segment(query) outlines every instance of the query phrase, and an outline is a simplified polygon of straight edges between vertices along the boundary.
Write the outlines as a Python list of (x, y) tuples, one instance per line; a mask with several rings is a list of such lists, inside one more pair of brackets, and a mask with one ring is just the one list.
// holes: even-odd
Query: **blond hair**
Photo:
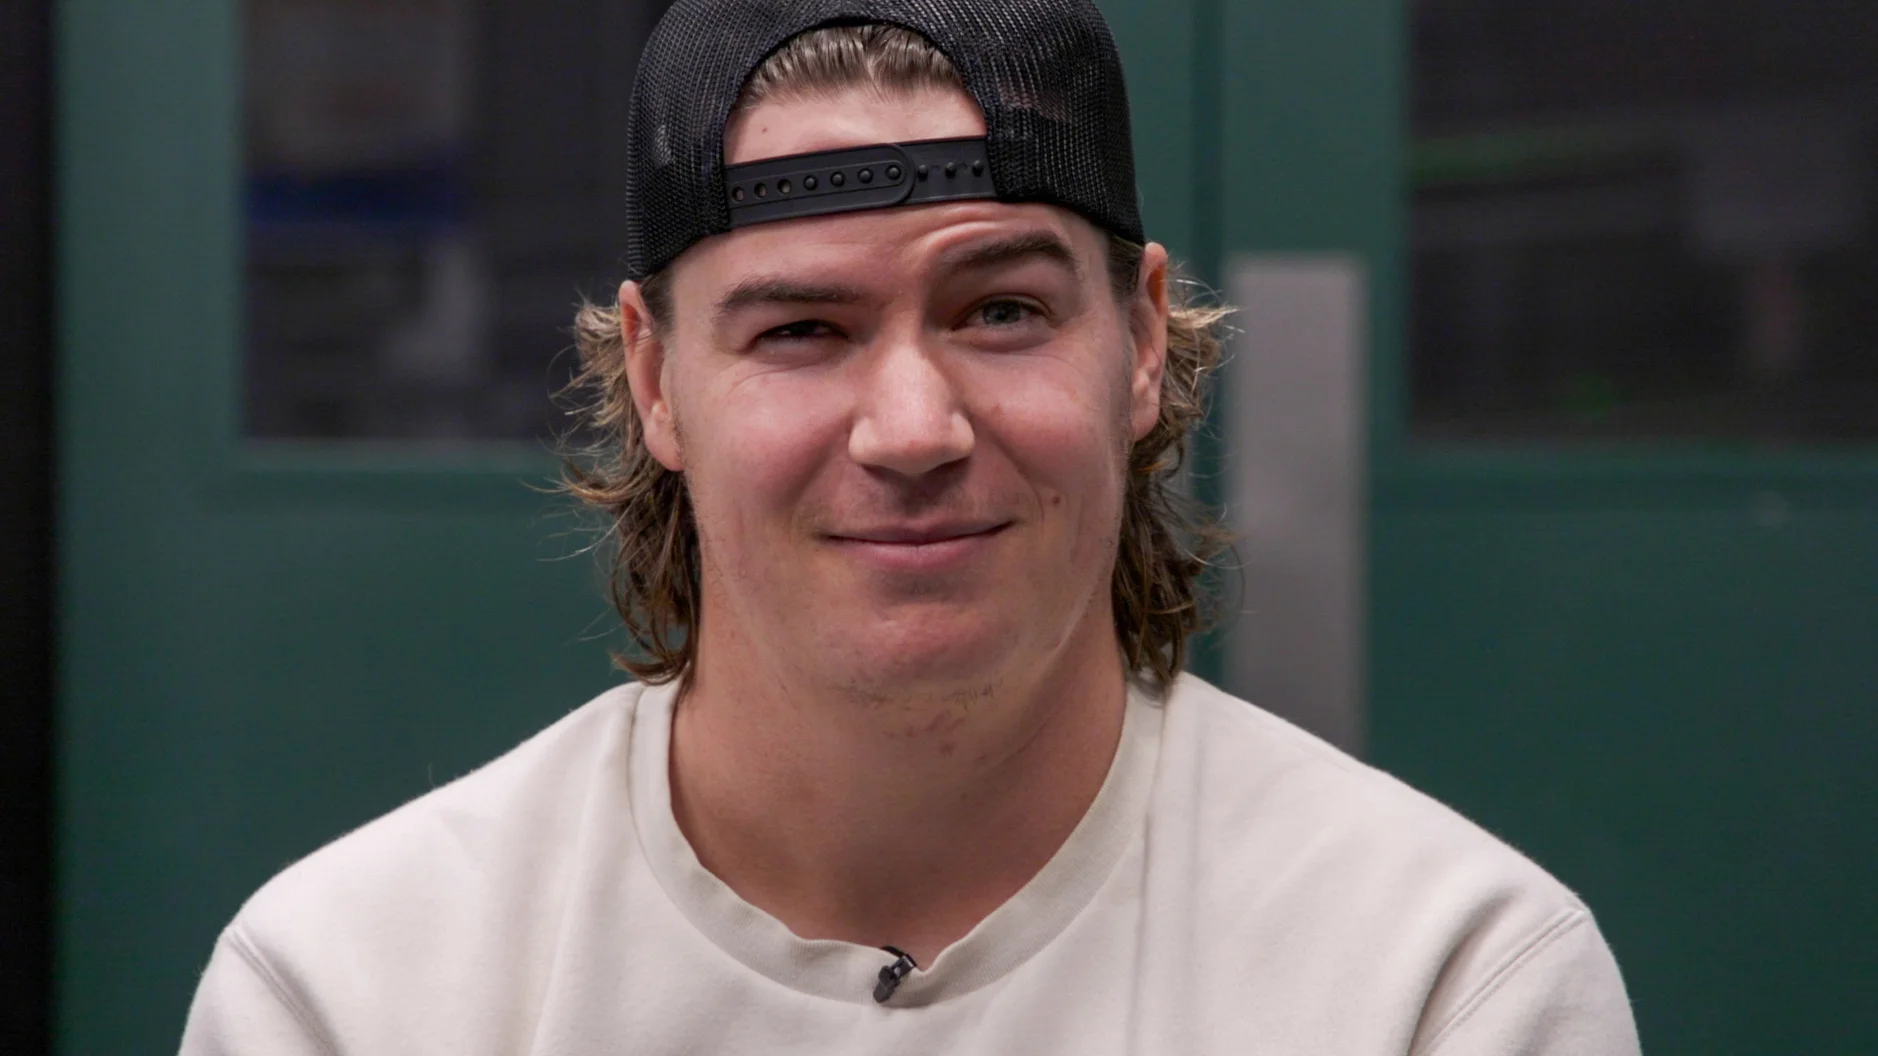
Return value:
[[(567, 455), (562, 489), (609, 519), (610, 594), (635, 648), (615, 655), (619, 667), (654, 684), (687, 675), (694, 661), (700, 606), (700, 547), (684, 476), (661, 465), (648, 451), (625, 372), (627, 340), (617, 306), (586, 303), (579, 308), (573, 328), (581, 364), (570, 390), (579, 394), (580, 418), (599, 441)], [(1200, 580), (1209, 560), (1227, 546), (1227, 535), (1210, 513), (1200, 510), (1178, 492), (1175, 481), (1191, 432), (1205, 416), (1205, 385), (1222, 355), (1217, 329), (1227, 309), (1190, 303), (1191, 283), (1169, 282), (1168, 345), (1157, 423), (1130, 450), (1118, 548), (1110, 587), (1116, 632), (1128, 669), (1166, 685), (1185, 667), (1189, 639), (1205, 625)], [(862, 87), (885, 93), (965, 88), (951, 62), (922, 36), (897, 26), (869, 24), (820, 29), (798, 35), (769, 56), (750, 78), (738, 105), (746, 108), (768, 99), (812, 97)], [(1107, 244), (1110, 287), (1119, 302), (1137, 294), (1143, 247), (1110, 234)], [(671, 311), (668, 274), (658, 272), (640, 283), (654, 326), (662, 326)]]

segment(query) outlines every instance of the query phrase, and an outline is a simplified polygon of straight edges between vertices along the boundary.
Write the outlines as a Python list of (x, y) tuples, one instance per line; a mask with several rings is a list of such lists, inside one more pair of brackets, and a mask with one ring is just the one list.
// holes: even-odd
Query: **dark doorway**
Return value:
[(48, 1052), (50, 915), (49, 765), (52, 663), (51, 656), (51, 398), (52, 342), (50, 280), (48, 48), (49, 0), (0, 0), (0, 333), (6, 336), (0, 359), (0, 857), (0, 1050), (14, 1055)]

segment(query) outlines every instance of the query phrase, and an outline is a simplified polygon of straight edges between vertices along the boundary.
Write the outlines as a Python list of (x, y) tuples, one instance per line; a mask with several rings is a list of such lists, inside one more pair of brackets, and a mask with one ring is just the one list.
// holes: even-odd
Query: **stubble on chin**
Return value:
[(899, 749), (927, 747), (938, 757), (952, 756), (966, 740), (969, 726), (991, 720), (988, 710), (999, 697), (999, 683), (994, 679), (948, 684), (908, 685), (855, 676), (841, 685), (842, 694), (882, 741)]

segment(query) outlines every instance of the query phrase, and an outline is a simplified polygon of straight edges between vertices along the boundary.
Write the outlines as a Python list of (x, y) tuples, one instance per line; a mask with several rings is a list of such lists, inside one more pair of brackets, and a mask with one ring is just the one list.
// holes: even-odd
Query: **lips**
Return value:
[(842, 541), (891, 545), (916, 546), (928, 545), (994, 533), (1007, 526), (1009, 522), (997, 521), (963, 521), (928, 524), (889, 525), (831, 533), (832, 538)]
[(884, 575), (895, 577), (914, 575), (924, 582), (929, 575), (962, 573), (989, 553), (996, 540), (1012, 522), (971, 521), (924, 524), (883, 525), (845, 531), (828, 537), (838, 551)]

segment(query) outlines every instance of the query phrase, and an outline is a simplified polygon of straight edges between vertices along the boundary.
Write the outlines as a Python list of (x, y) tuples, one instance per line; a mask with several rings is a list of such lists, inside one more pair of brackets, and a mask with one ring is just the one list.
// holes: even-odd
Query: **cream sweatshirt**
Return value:
[(1639, 1050), (1619, 971), (1586, 906), (1538, 867), (1448, 809), (1249, 704), (1185, 675), (1164, 698), (1131, 689), (1121, 743), (1099, 796), (1063, 847), (1026, 887), (878, 1004), (873, 988), (892, 955), (865, 946), (797, 937), (701, 867), (673, 819), (666, 775), (674, 688), (630, 685), (609, 691), (494, 762), (365, 826), (288, 868), (254, 895), (220, 937), (196, 995), (181, 1047), (186, 1056), (423, 1056), (728, 1053), (1197, 1054), (1495, 1056), (1626, 1056)]

